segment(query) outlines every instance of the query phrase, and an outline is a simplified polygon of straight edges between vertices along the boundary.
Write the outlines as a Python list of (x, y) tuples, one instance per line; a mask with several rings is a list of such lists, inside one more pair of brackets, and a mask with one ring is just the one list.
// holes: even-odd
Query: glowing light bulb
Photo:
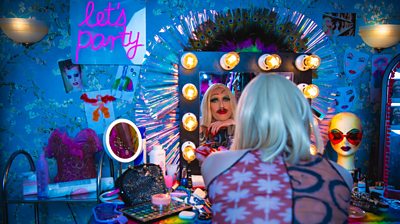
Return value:
[(238, 53), (234, 52), (230, 52), (225, 54), (221, 57), (220, 62), (221, 67), (225, 70), (231, 70), (235, 68), (238, 64), (240, 61), (240, 57)]
[(189, 131), (193, 131), (197, 128), (198, 124), (198, 122), (196, 116), (192, 113), (185, 113), (182, 119), (183, 126), (185, 130)]
[(194, 143), (190, 141), (185, 141), (187, 142), (184, 142), (181, 148), (182, 148), (182, 154), (184, 159), (189, 163), (194, 160), (196, 159), (195, 151), (196, 147)]
[(309, 69), (315, 69), (319, 67), (321, 61), (320, 57), (319, 57), (316, 55), (310, 55), (306, 57), (305, 56), (304, 63)]
[(297, 57), (295, 63), (296, 68), (301, 71), (306, 71), (310, 69), (314, 69), (318, 68), (321, 62), (321, 59), (316, 55), (308, 55), (302, 54)]
[(280, 56), (276, 54), (264, 54), (260, 56), (258, 60), (258, 65), (262, 70), (267, 71), (273, 69), (278, 69), (282, 62)]
[(181, 62), (182, 66), (186, 69), (192, 69), (196, 67), (198, 63), (198, 59), (197, 59), (196, 55), (190, 52), (183, 54), (181, 58)]
[(317, 155), (318, 153), (318, 151), (317, 147), (313, 144), (311, 144), (310, 147), (310, 151), (311, 155)]
[(313, 84), (311, 84), (307, 85), (303, 90), (303, 93), (306, 98), (313, 99), (317, 97), (318, 97), (319, 93), (319, 88), (318, 86)]
[(191, 84), (192, 83), (188, 83), (184, 85), (182, 89), (182, 93), (185, 99), (190, 100), (195, 100), (198, 95), (198, 91), (195, 85)]

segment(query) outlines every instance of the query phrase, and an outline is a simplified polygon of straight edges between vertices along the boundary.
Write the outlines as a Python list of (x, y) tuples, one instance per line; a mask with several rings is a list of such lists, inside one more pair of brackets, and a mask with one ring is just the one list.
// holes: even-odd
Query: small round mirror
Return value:
[(114, 121), (109, 125), (104, 134), (104, 139), (106, 151), (109, 156), (114, 159), (120, 162), (124, 163), (128, 163), (132, 161), (137, 158), (140, 154), (142, 150), (142, 138), (139, 130), (135, 124), (131, 121), (126, 119), (121, 118)]

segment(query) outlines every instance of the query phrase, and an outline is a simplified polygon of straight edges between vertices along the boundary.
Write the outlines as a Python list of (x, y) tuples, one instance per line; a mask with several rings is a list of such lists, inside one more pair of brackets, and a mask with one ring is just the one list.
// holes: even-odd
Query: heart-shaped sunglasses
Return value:
[(332, 144), (336, 144), (341, 143), (345, 136), (349, 142), (354, 145), (357, 146), (359, 145), (362, 139), (362, 131), (361, 131), (358, 129), (352, 129), (348, 132), (345, 134), (343, 134), (340, 130), (336, 129), (331, 129), (333, 130), (330, 130), (328, 135), (330, 140)]

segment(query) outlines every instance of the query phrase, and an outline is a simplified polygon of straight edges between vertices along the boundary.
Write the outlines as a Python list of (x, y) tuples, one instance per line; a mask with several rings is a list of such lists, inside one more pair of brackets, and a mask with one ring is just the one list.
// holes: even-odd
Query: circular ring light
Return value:
[(125, 119), (121, 118), (113, 121), (107, 128), (104, 134), (103, 141), (104, 141), (106, 153), (112, 158), (117, 161), (124, 163), (128, 163), (132, 161), (138, 157), (142, 151), (142, 137), (140, 132), (136, 125), (132, 121)]

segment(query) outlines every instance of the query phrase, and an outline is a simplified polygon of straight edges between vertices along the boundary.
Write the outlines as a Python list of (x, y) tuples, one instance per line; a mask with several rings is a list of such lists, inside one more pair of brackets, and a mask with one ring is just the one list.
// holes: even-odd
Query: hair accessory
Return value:
[(105, 192), (99, 195), (99, 200), (104, 203), (113, 203), (118, 205), (122, 205), (125, 203), (118, 197), (121, 196), (117, 193), (119, 193), (119, 189), (115, 189), (117, 190), (109, 191)]

